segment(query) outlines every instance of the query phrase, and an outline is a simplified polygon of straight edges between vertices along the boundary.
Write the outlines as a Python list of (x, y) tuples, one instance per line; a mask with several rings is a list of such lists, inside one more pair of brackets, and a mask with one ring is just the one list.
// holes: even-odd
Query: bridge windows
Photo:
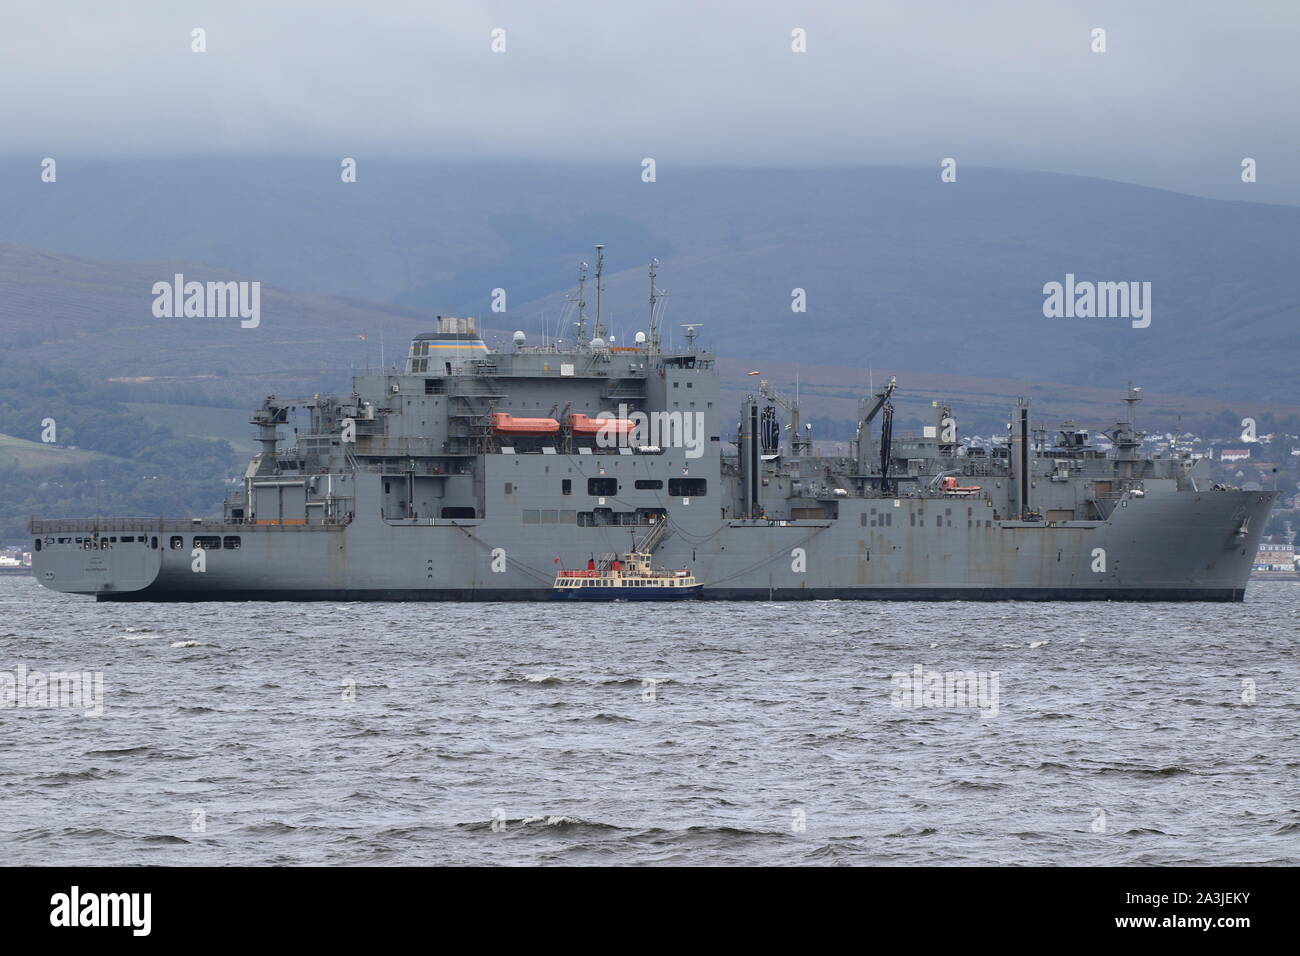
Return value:
[(618, 491), (618, 486), (617, 479), (612, 477), (594, 477), (588, 479), (588, 494), (596, 497), (612, 496), (616, 495)]
[(195, 536), (193, 540), (195, 548), (200, 548), (206, 550), (217, 550), (221, 549), (221, 536), (211, 535), (209, 536)]
[(570, 495), (572, 492), (572, 480), (567, 478), (562, 480), (562, 495)]
[(664, 482), (659, 479), (639, 479), (634, 482), (634, 487), (639, 490), (662, 490)]
[(222, 541), (222, 546), (226, 549), (233, 550), (241, 548), (241, 538), (238, 536), (225, 536)]

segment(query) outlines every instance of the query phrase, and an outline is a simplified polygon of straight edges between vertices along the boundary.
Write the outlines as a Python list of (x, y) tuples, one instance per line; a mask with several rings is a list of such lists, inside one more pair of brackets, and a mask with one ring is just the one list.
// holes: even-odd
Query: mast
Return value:
[(594, 247), (597, 251), (596, 276), (596, 311), (595, 336), (604, 340), (606, 333), (603, 318), (602, 306), (604, 245), (598, 244)]
[(585, 344), (587, 340), (586, 332), (585, 299), (584, 289), (588, 266), (587, 261), (581, 261), (579, 270), (578, 296), (577, 300), (579, 321), (576, 342), (580, 346)]
[(660, 261), (655, 257), (651, 262), (649, 268), (650, 294), (649, 302), (650, 306), (650, 324), (649, 328), (650, 334), (650, 354), (658, 354), (660, 350), (660, 342), (656, 312), (658, 297), (655, 281), (657, 277), (657, 267)]

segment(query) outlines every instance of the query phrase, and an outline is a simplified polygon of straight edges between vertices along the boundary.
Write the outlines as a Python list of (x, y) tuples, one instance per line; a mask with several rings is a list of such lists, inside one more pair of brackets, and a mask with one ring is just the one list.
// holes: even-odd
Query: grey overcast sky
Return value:
[[(1124, 0), (1117, 2), (942, 0), (859, 0), (855, 2), (540, 0), (480, 3), (433, 0), (235, 0), (5, 0), (0, 12), (0, 153), (40, 157), (325, 154), (362, 158), (537, 159), (632, 165), (653, 156), (661, 181), (675, 165), (935, 165), (950, 155), (961, 165), (1035, 169), (1095, 176), (1210, 196), (1300, 204), (1300, 3), (1295, 0)], [(1239, 167), (1244, 156), (1258, 160), (1258, 182), (1243, 189)], [(191, 29), (206, 29), (207, 53), (191, 53)], [(1093, 28), (1106, 29), (1106, 53), (1091, 52)], [(806, 30), (807, 53), (790, 50), (794, 28)], [(491, 52), (492, 29), (505, 29), (506, 53)]]

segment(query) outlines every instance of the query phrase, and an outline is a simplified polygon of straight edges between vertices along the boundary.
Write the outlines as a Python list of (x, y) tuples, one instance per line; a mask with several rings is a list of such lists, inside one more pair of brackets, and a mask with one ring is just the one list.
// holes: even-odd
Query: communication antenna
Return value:
[(597, 244), (595, 248), (597, 252), (596, 277), (596, 292), (597, 296), (596, 305), (597, 310), (596, 314), (595, 333), (596, 338), (604, 338), (606, 331), (604, 325), (602, 308), (604, 244)]

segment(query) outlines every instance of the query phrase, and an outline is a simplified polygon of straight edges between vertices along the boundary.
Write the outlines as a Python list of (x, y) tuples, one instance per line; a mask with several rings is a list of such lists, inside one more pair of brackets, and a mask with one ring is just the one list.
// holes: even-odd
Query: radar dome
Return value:
[(513, 335), (513, 341), (516, 346), (520, 346), (524, 344), (526, 340), (526, 334), (521, 330), (516, 330)]
[(638, 331), (635, 336), (635, 341), (638, 345), (646, 343), (646, 332)]

